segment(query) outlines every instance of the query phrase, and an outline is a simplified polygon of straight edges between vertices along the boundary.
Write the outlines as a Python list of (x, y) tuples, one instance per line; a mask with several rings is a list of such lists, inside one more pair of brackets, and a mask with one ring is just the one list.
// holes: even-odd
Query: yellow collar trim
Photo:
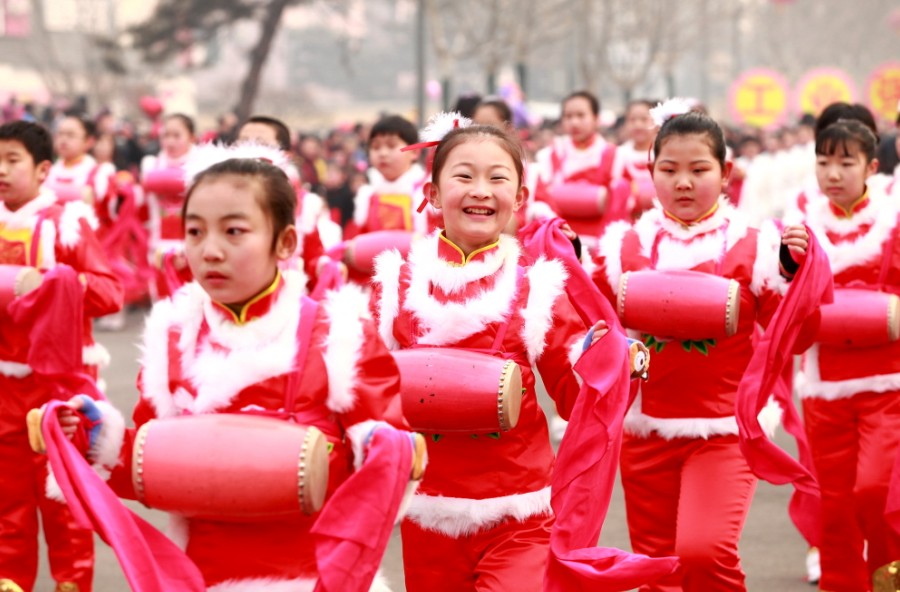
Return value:
[(855, 201), (847, 208), (833, 202), (831, 204), (836, 214), (843, 218), (850, 219), (856, 211), (858, 207), (868, 199), (868, 186), (861, 197)]
[(463, 250), (444, 235), (444, 230), (439, 235), (440, 240), (455, 250), (460, 256), (461, 263), (446, 261), (449, 266), (460, 267), (464, 266), (469, 262), (477, 255), (486, 251), (496, 248), (499, 244), (500, 240), (499, 239), (495, 242), (475, 250), (468, 255), (465, 254)]
[(215, 303), (223, 310), (228, 312), (232, 316), (232, 320), (238, 325), (246, 324), (249, 311), (253, 305), (265, 298), (273, 294), (277, 289), (281, 280), (281, 273), (278, 269), (275, 278), (271, 284), (265, 289), (245, 303), (241, 308), (239, 313), (236, 313), (230, 306), (219, 303)]
[(703, 221), (712, 217), (717, 211), (720, 203), (716, 202), (711, 209), (693, 221), (685, 221), (674, 215), (664, 209), (663, 212), (666, 217), (676, 222), (686, 228), (696, 225)]

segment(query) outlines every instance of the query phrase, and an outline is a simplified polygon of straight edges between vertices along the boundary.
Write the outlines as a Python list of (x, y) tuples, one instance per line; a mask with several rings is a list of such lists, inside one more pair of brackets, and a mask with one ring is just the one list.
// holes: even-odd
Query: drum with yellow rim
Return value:
[(404, 350), (393, 352), (401, 377), (401, 402), (404, 416), (413, 430), (429, 433), (492, 433), (513, 429), (518, 423), (522, 401), (522, 380), (520, 367), (512, 360), (460, 349), (435, 347)]
[(731, 337), (737, 332), (741, 312), (740, 301), (740, 284), (735, 280), (701, 272), (677, 270), (663, 271), (652, 271), (624, 272), (620, 279), (617, 300), (617, 313), (624, 327), (661, 338), (681, 340), (716, 339)]
[(316, 427), (306, 427), (269, 417), (235, 414), (212, 414), (149, 421), (140, 428), (135, 438), (132, 462), (132, 482), (138, 500), (150, 507), (190, 517), (228, 521), (288, 518), (319, 511), (324, 502), (328, 480), (328, 448), (325, 436)]
[(824, 344), (853, 347), (868, 347), (884, 345), (896, 341), (900, 338), (900, 298), (893, 294), (863, 289), (841, 288), (834, 290), (834, 302), (820, 306), (821, 320), (816, 341)]

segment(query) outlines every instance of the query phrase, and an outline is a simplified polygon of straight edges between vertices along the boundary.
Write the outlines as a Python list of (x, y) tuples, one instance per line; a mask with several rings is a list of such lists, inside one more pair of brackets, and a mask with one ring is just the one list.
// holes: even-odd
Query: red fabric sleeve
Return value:
[(92, 318), (103, 316), (119, 311), (123, 305), (124, 292), (120, 281), (113, 272), (94, 232), (85, 219), (79, 219), (80, 241), (70, 249), (57, 245), (57, 261), (69, 265), (82, 276), (85, 288), (84, 301), (85, 315)]

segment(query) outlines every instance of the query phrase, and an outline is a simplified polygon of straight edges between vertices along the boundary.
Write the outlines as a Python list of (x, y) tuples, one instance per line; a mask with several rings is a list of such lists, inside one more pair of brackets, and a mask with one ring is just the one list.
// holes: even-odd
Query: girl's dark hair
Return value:
[(877, 138), (868, 126), (855, 119), (840, 119), (819, 132), (816, 136), (816, 142), (815, 151), (818, 156), (831, 156), (840, 152), (843, 156), (852, 156), (848, 146), (854, 143), (866, 157), (866, 163), (870, 162), (875, 158), (878, 145)]
[(582, 98), (588, 101), (591, 110), (594, 116), (599, 115), (600, 109), (600, 100), (592, 93), (585, 90), (573, 92), (563, 99), (561, 105), (564, 111), (566, 103), (573, 99)]
[(507, 102), (500, 97), (490, 96), (481, 100), (476, 107), (476, 109), (484, 106), (495, 109), (502, 121), (510, 125), (513, 123), (513, 113)]
[(164, 122), (172, 120), (177, 120), (181, 122), (188, 131), (192, 137), (196, 135), (195, 126), (194, 120), (189, 116), (182, 113), (174, 113), (168, 115), (164, 118)]
[(98, 136), (97, 127), (95, 122), (85, 117), (79, 112), (67, 112), (64, 117), (76, 120), (85, 132), (85, 137), (88, 139), (92, 138), (96, 139)]
[(708, 139), (711, 151), (724, 171), (726, 159), (726, 145), (723, 130), (715, 120), (705, 113), (694, 111), (689, 112), (670, 118), (663, 123), (655, 139), (653, 147), (653, 154), (658, 156), (666, 139), (672, 136), (699, 134), (705, 135)]
[(865, 105), (858, 103), (835, 102), (828, 105), (820, 114), (816, 121), (814, 134), (817, 138), (820, 133), (833, 124), (840, 120), (856, 120), (868, 127), (875, 137), (877, 142), (879, 136), (875, 119), (872, 113)]
[(515, 169), (518, 175), (518, 187), (522, 186), (524, 179), (524, 151), (519, 140), (505, 131), (491, 125), (472, 125), (462, 128), (456, 128), (447, 133), (435, 149), (432, 168), (432, 178), (436, 183), (451, 151), (457, 146), (471, 139), (492, 139), (512, 158)]
[(232, 158), (216, 164), (201, 172), (195, 179), (186, 196), (182, 210), (182, 219), (186, 218), (188, 204), (193, 193), (203, 182), (216, 180), (228, 176), (237, 176), (258, 183), (262, 191), (258, 196), (263, 210), (272, 223), (273, 228), (272, 251), (276, 247), (278, 238), (287, 227), (295, 223), (296, 195), (286, 174), (278, 167), (268, 162), (259, 159), (243, 158)]
[(277, 118), (261, 115), (256, 115), (247, 119), (245, 123), (254, 123), (267, 126), (274, 132), (280, 148), (285, 152), (291, 152), (291, 144), (290, 131), (286, 124)]

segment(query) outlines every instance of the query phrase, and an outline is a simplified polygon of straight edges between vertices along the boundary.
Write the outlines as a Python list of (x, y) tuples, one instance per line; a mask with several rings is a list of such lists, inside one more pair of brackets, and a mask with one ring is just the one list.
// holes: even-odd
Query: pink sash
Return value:
[[(776, 387), (786, 365), (792, 358), (792, 352), (804, 322), (815, 313), (820, 304), (831, 302), (833, 286), (831, 269), (827, 258), (811, 230), (807, 228), (810, 238), (806, 257), (764, 333), (758, 340), (752, 357), (738, 387), (735, 412), (739, 429), (740, 447), (752, 471), (760, 478), (775, 484), (793, 483), (795, 490), (789, 506), (789, 513), (798, 530), (811, 545), (818, 546), (821, 539), (821, 498), (813, 467), (810, 451), (801, 420), (788, 390)], [(799, 460), (795, 460), (766, 436), (759, 423), (757, 416), (767, 403), (770, 395), (774, 396), (784, 413), (783, 421), (786, 431), (794, 437), (797, 443)]]

